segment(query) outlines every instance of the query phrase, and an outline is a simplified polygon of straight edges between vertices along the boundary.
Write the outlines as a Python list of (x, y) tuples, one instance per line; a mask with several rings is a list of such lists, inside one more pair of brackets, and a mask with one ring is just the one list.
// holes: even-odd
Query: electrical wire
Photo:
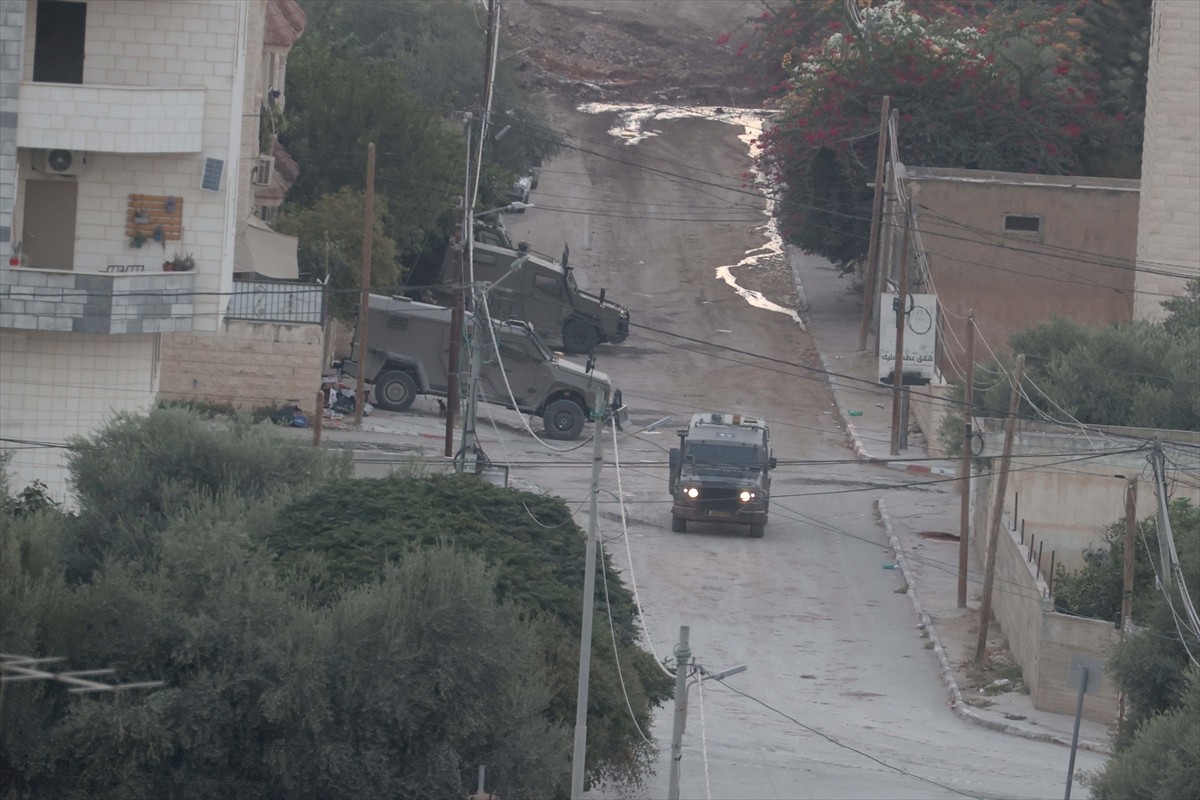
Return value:
[(804, 723), (792, 716), (748, 693), (739, 689), (728, 683), (727, 679), (717, 678), (718, 683), (731, 691), (756, 703), (771, 712), (791, 722), (801, 728), (824, 739), (832, 744), (860, 755), (879, 765), (902, 775), (930, 784), (959, 795), (977, 800), (986, 800), (978, 795), (970, 794), (934, 780), (929, 779), (903, 768), (892, 765), (864, 751), (840, 741), (832, 736)]

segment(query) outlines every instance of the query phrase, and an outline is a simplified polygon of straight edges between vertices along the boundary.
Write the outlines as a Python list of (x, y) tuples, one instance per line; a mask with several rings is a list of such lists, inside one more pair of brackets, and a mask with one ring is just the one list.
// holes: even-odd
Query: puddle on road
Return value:
[[(578, 107), (583, 114), (616, 113), (617, 123), (607, 132), (628, 145), (635, 145), (648, 138), (660, 134), (649, 127), (654, 121), (693, 118), (722, 122), (741, 127), (743, 132), (737, 137), (746, 146), (748, 154), (753, 157), (755, 148), (754, 141), (760, 136), (766, 112), (749, 109), (730, 109), (722, 107), (682, 107), (651, 105), (633, 105), (598, 103), (588, 103)], [(768, 299), (760, 292), (739, 285), (733, 270), (741, 268), (754, 268), (773, 259), (786, 259), (782, 240), (774, 219), (774, 202), (767, 191), (762, 191), (767, 202), (763, 213), (765, 222), (754, 230), (765, 239), (763, 244), (747, 251), (742, 259), (735, 264), (716, 267), (715, 277), (728, 285), (751, 306), (787, 315), (805, 331), (805, 326), (796, 310), (779, 305)], [(765, 177), (756, 167), (752, 167), (753, 185), (761, 190), (766, 187)]]

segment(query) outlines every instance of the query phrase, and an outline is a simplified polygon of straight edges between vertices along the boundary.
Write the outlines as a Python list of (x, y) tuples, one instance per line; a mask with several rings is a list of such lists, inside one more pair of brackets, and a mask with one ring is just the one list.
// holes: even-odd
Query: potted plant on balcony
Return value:
[(170, 260), (164, 261), (163, 267), (164, 271), (190, 271), (195, 268), (195, 261), (191, 253), (183, 253), (175, 252)]
[(133, 220), (136, 225), (150, 224), (151, 218), (148, 211), (140, 207), (136, 207), (133, 212)]
[(147, 240), (146, 235), (140, 230), (135, 230), (129, 241), (129, 245), (131, 249), (138, 249), (142, 247)]

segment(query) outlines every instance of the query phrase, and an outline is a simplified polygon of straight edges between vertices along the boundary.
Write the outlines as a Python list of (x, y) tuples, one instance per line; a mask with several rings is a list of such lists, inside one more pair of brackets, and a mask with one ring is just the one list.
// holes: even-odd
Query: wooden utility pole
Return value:
[(985, 575), (982, 600), (980, 611), (979, 631), (975, 661), (976, 666), (980, 663), (985, 655), (995, 571), (995, 561), (1014, 438), (1025, 363), (1025, 357), (1022, 353), (1018, 358), (1015, 369), (1001, 464), (990, 522), (988, 536)]
[(971, 448), (973, 409), (974, 340), (975, 328), (972, 308), (968, 313), (966, 340), (966, 370), (963, 406), (963, 419), (964, 433), (960, 473), (961, 502), (957, 608), (967, 608), (967, 581), (969, 545), (970, 511)]
[(1123, 588), (1121, 610), (1121, 626), (1122, 634), (1127, 630), (1132, 613), (1133, 588), (1135, 567), (1135, 538), (1137, 527), (1136, 510), (1137, 478), (1128, 478), (1125, 496), (1125, 525), (1123, 547)]
[(893, 378), (893, 393), (891, 447), (891, 455), (898, 455), (901, 436), (901, 425), (907, 425), (907, 419), (901, 412), (902, 408), (904, 336), (906, 325), (906, 303), (908, 299), (908, 270), (910, 239), (910, 209), (905, 206), (903, 236), (899, 262), (899, 289), (897, 297), (896, 318), (896, 345)]
[(469, 212), (465, 198), (460, 198), (459, 204), (463, 212), (458, 222), (456, 233), (456, 245), (460, 248), (458, 256), (452, 291), (452, 310), (448, 360), (446, 413), (444, 456), (453, 457), (456, 422), (456, 416), (460, 407), (460, 389), (461, 347), (465, 313), (464, 276), (464, 263), (469, 254), (465, 238), (467, 231), (466, 216)]
[(316, 403), (314, 408), (313, 427), (313, 446), (319, 449), (320, 445), (322, 432), (323, 414), (326, 396), (324, 387), (317, 392)]
[(354, 424), (361, 427), (365, 395), (365, 374), (368, 362), (369, 344), (368, 339), (369, 305), (371, 282), (371, 268), (373, 229), (374, 185), (375, 161), (375, 143), (368, 144), (364, 228), (362, 252), (361, 290), (358, 319), (358, 372), (355, 396), (355, 411)]
[(869, 247), (864, 278), (864, 293), (862, 311), (860, 322), (858, 349), (865, 350), (877, 294), (875, 289), (879, 248), (879, 232), (881, 219), (885, 177), (885, 164), (887, 159), (888, 121), (890, 110), (890, 96), (885, 95), (882, 100), (872, 212)]

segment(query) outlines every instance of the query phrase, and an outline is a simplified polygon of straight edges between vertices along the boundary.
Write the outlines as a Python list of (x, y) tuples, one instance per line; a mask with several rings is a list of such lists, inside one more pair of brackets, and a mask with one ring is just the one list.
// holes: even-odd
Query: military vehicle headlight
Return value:
[(740, 493), (739, 498), (741, 502), (746, 503), (752, 500), (755, 496), (754, 492), (747, 490), (742, 490)]
[(696, 499), (699, 495), (699, 489), (693, 486), (685, 489), (686, 496), (692, 499)]

